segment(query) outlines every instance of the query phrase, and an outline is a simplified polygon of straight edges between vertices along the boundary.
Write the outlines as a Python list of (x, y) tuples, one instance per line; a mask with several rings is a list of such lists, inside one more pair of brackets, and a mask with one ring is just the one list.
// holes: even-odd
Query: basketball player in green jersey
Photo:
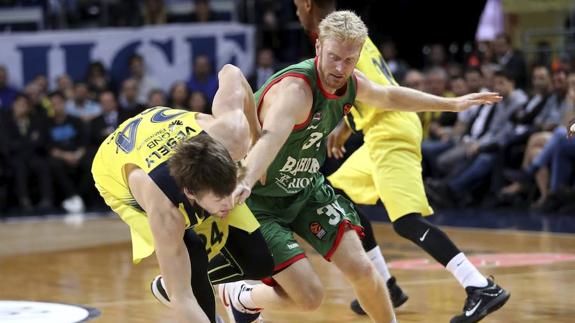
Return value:
[(456, 98), (443, 98), (396, 86), (382, 86), (370, 81), (361, 73), (354, 70), (367, 35), (367, 28), (358, 16), (348, 11), (336, 11), (327, 16), (319, 25), (319, 38), (316, 44), (316, 57), (291, 66), (273, 75), (256, 94), (256, 104), (263, 131), (261, 137), (248, 154), (246, 161), (246, 175), (237, 186), (235, 193), (239, 204), (249, 197), (246, 203), (260, 222), (262, 232), (274, 259), (276, 273), (273, 277), (279, 285), (273, 288), (265, 285), (250, 286), (244, 282), (219, 285), (219, 294), (233, 321), (250, 322), (259, 318), (259, 311), (266, 308), (279, 310), (308, 311), (316, 309), (323, 300), (323, 286), (293, 234), (299, 235), (329, 261), (333, 261), (350, 282), (362, 306), (374, 322), (396, 322), (383, 279), (376, 271), (362, 247), (358, 234), (362, 232), (356, 212), (349, 201), (335, 194), (330, 186), (326, 184), (319, 170), (326, 157), (325, 138), (334, 129), (356, 100), (382, 108), (411, 111), (435, 110), (440, 111), (461, 111), (475, 104), (491, 104), (502, 99), (497, 93), (476, 93)]
[[(365, 143), (349, 157), (338, 170), (328, 177), (330, 184), (343, 195), (358, 204), (375, 204), (379, 199), (383, 202), (394, 229), (399, 235), (412, 241), (449, 270), (467, 292), (468, 296), (463, 312), (453, 318), (452, 322), (474, 322), (501, 307), (509, 299), (509, 294), (490, 279), (484, 277), (442, 230), (428, 221), (424, 217), (432, 215), (433, 211), (428, 202), (424, 189), (421, 166), (421, 143), (422, 135), (421, 122), (416, 113), (401, 111), (386, 111), (362, 102), (357, 102), (351, 112), (356, 130), (362, 130)], [(357, 211), (366, 235), (362, 242), (369, 257), (387, 282), (391, 300), (396, 308), (408, 299), (391, 276), (374, 237), (370, 222), (365, 215)], [(384, 85), (397, 85), (378, 49), (368, 37), (364, 44), (356, 68), (372, 81)], [(335, 10), (335, 0), (295, 0), (297, 15), (303, 27), (312, 36), (317, 33), (319, 23), (326, 16)], [(348, 123), (343, 122), (328, 136), (327, 153), (337, 158), (343, 155), (341, 148), (351, 133)], [(350, 306), (357, 314), (366, 314), (355, 299)], [(479, 306), (472, 311), (479, 302)]]

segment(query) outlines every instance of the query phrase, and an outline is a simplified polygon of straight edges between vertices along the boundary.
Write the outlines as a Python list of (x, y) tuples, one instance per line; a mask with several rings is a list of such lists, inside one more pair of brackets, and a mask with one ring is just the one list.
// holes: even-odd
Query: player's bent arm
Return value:
[(243, 112), (243, 116), (238, 116), (241, 118), (245, 117), (249, 125), (250, 133), (257, 134), (261, 131), (257, 116), (254, 95), (251, 87), (240, 69), (235, 66), (227, 63), (218, 73), (219, 87), (214, 99), (212, 113), (217, 118), (226, 113), (233, 111)]
[(224, 144), (228, 149), (235, 161), (241, 159), (245, 156), (250, 145), (248, 138), (251, 138), (252, 145), (260, 135), (261, 129), (257, 117), (254, 98), (251, 87), (245, 78), (240, 69), (232, 65), (228, 64), (222, 68), (218, 74), (219, 82), (219, 87), (214, 98), (212, 112), (216, 122), (209, 134)]
[(208, 318), (199, 305), (190, 286), (191, 276), (191, 265), (189, 257), (183, 238), (185, 227), (185, 220), (179, 211), (143, 170), (136, 168), (130, 172), (128, 179), (130, 189), (134, 197), (141, 207), (146, 211), (155, 243), (155, 251), (171, 302), (171, 307), (175, 310), (178, 321), (183, 322), (209, 322)]
[(312, 107), (313, 99), (313, 95), (309, 86), (303, 79), (288, 77), (273, 86), (273, 87), (267, 95), (265, 104), (268, 104), (262, 120), (262, 135), (248, 154), (246, 158), (246, 171), (245, 176), (242, 182), (250, 188), (263, 176), (292, 131), (294, 126), (300, 122), (305, 121)]
[(489, 92), (473, 93), (459, 97), (451, 98), (441, 97), (405, 87), (381, 85), (371, 81), (360, 71), (356, 70), (354, 72), (357, 78), (358, 87), (356, 100), (362, 103), (366, 104), (389, 111), (409, 111), (413, 112), (430, 111), (446, 111), (459, 112), (475, 105), (488, 104), (492, 104), (501, 100), (501, 96), (497, 93)]

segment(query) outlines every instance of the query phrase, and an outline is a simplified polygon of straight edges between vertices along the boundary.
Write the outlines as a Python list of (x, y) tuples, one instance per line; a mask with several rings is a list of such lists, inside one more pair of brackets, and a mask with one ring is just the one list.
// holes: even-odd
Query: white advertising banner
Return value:
[(192, 63), (196, 55), (205, 54), (212, 58), (216, 71), (226, 63), (232, 63), (240, 67), (245, 74), (251, 73), (254, 67), (255, 46), (254, 41), (254, 27), (233, 23), (211, 23), (207, 24), (166, 25), (137, 28), (111, 28), (71, 31), (51, 31), (32, 33), (15, 33), (0, 36), (0, 64), (8, 69), (10, 83), (21, 88), (36, 76), (41, 74), (46, 75), (53, 86), (56, 77), (66, 72), (76, 81), (84, 80), (89, 62), (101, 61), (110, 72), (113, 81), (120, 82), (128, 76), (128, 60), (136, 52), (145, 59), (147, 73), (159, 81), (164, 89), (168, 89), (174, 81), (187, 80), (192, 72)]

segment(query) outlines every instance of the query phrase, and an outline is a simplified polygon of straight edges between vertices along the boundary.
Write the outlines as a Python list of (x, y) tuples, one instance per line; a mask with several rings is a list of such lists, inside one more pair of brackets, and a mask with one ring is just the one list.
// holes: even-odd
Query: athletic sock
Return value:
[(486, 279), (477, 269), (467, 258), (463, 253), (459, 253), (454, 257), (450, 260), (446, 267), (453, 275), (457, 279), (461, 285), (465, 288), (469, 286), (476, 287), (485, 287), (488, 283)]
[(384, 279), (385, 283), (386, 282), (391, 278), (391, 276), (384, 258), (382, 254), (379, 246), (376, 246), (376, 247), (367, 252), (367, 254), (371, 261), (375, 266), (377, 270)]
[(255, 304), (252, 298), (252, 289), (251, 285), (247, 284), (245, 286), (241, 291), (239, 295), (239, 301), (241, 305), (245, 308), (249, 310), (259, 310), (258, 306)]

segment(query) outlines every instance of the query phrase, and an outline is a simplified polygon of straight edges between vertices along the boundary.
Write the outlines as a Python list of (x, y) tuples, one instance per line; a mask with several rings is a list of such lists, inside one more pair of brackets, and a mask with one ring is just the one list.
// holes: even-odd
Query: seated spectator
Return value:
[(125, 115), (130, 117), (142, 112), (146, 107), (143, 103), (139, 101), (138, 96), (138, 90), (136, 81), (133, 79), (127, 79), (122, 83), (122, 87), (119, 98), (120, 106), (121, 110), (126, 112)]
[(108, 90), (99, 94), (99, 102), (102, 109), (102, 114), (91, 121), (89, 129), (89, 147), (96, 150), (106, 137), (114, 131), (123, 120), (128, 119), (122, 117), (121, 114), (126, 113), (119, 110), (117, 101), (114, 93)]
[(498, 34), (493, 44), (494, 52), (497, 62), (501, 68), (506, 70), (513, 76), (518, 88), (525, 88), (527, 84), (527, 66), (523, 54), (519, 51), (513, 48), (510, 36), (506, 34)]
[[(119, 125), (123, 120), (128, 119), (121, 114), (125, 114), (125, 112), (119, 110), (118, 104), (114, 93), (108, 90), (105, 90), (99, 94), (99, 102), (102, 109), (102, 114), (91, 121), (89, 125), (88, 138), (88, 142), (85, 160), (92, 161), (100, 145)], [(91, 206), (102, 205), (102, 201), (94, 185), (92, 177), (88, 175), (88, 178), (84, 178), (85, 182), (81, 188), (84, 197), (87, 205)]]
[(191, 22), (202, 23), (217, 21), (221, 20), (217, 13), (212, 10), (211, 5), (209, 0), (195, 0), (195, 7), (191, 17)]
[(145, 0), (142, 12), (143, 19), (145, 25), (160, 25), (165, 24), (167, 20), (166, 9), (164, 2), (164, 0)]
[(165, 92), (161, 89), (154, 89), (149, 92), (148, 99), (147, 107), (166, 106), (167, 106), (167, 102)]
[[(535, 181), (540, 194), (539, 200), (535, 202), (534, 206), (540, 206), (546, 198), (549, 192), (549, 171), (548, 167), (551, 160), (554, 149), (566, 132), (564, 129), (557, 129), (558, 125), (567, 123), (567, 118), (572, 107), (567, 98), (567, 84), (565, 71), (561, 70), (553, 73), (553, 93), (548, 99), (542, 110), (534, 119), (535, 131), (529, 137), (521, 165), (520, 171), (508, 170), (505, 171), (505, 177), (513, 183), (500, 190), (503, 195), (509, 195), (520, 194), (525, 188), (527, 183)], [(575, 84), (575, 73), (570, 73), (569, 78)]]
[[(450, 112), (422, 112), (420, 115), (422, 122), (424, 138), (439, 139), (449, 135), (456, 121), (457, 117), (456, 113)], [(439, 67), (434, 67), (427, 72), (425, 78), (425, 86), (426, 92), (440, 96), (449, 97), (453, 97), (453, 93), (447, 90), (448, 76), (444, 68)]]
[(86, 75), (85, 81), (91, 94), (94, 96), (89, 99), (97, 99), (100, 93), (110, 89), (109, 77), (105, 67), (101, 62), (94, 62), (89, 65)]
[(43, 96), (43, 93), (41, 89), (41, 83), (40, 86), (37, 82), (33, 81), (24, 87), (24, 92), (29, 99), (31, 106), (32, 114), (36, 115), (43, 118), (51, 114), (51, 107), (47, 98)]
[(8, 81), (8, 73), (5, 67), (0, 65), (0, 110), (6, 110), (10, 109), (15, 98), (18, 93), (17, 89), (9, 85)]
[(191, 108), (188, 106), (189, 94), (188, 89), (185, 82), (181, 81), (177, 81), (179, 82), (174, 83), (171, 88), (169, 94), (169, 99), (168, 103), (169, 107), (177, 109), (189, 110)]
[(54, 116), (49, 120), (48, 127), (48, 135), (49, 162), (54, 182), (61, 191), (64, 199), (62, 206), (68, 213), (76, 213), (83, 212), (85, 207), (83, 200), (80, 196), (80, 185), (84, 182), (85, 178), (90, 177), (90, 161), (86, 157), (86, 140), (85, 127), (81, 119), (68, 115), (63, 94), (59, 92), (54, 92), (49, 97), (54, 110)]
[(88, 87), (85, 83), (80, 82), (75, 84), (74, 89), (74, 95), (73, 99), (66, 102), (66, 113), (71, 116), (81, 119), (83, 122), (88, 123), (102, 113), (100, 105), (93, 100), (89, 99), (90, 95)]
[(513, 130), (511, 117), (515, 111), (523, 106), (527, 100), (525, 93), (519, 89), (515, 89), (514, 81), (511, 75), (502, 70), (495, 74), (495, 90), (503, 96), (503, 100), (492, 106), (485, 105), (479, 109), (476, 117), (470, 127), (471, 138), (465, 139), (458, 145), (439, 156), (437, 160), (438, 168), (445, 173), (449, 173), (448, 178), (442, 181), (429, 181), (429, 187), (430, 199), (438, 206), (451, 206), (456, 203), (465, 204), (471, 195), (471, 191), (489, 177), (494, 167), (498, 151)]
[(248, 78), (248, 80), (253, 90), (255, 91), (261, 87), (276, 71), (274, 54), (272, 50), (268, 48), (263, 48), (258, 51), (257, 59), (256, 64), (256, 69), (254, 73)]
[(406, 74), (402, 81), (402, 86), (403, 86), (415, 89), (420, 91), (424, 91), (426, 90), (425, 85), (425, 79), (424, 75), (418, 70), (416, 69), (412, 69), (406, 72)]
[(209, 57), (206, 55), (197, 55), (194, 61), (192, 75), (187, 83), (189, 92), (198, 91), (203, 93), (207, 98), (210, 106), (218, 87), (218, 82), (217, 75), (213, 71), (212, 64)]
[(56, 88), (55, 90), (60, 92), (63, 93), (67, 101), (73, 99), (74, 93), (74, 85), (72, 81), (72, 80), (68, 74), (62, 74), (57, 77), (56, 82)]
[(5, 121), (0, 129), (0, 134), (3, 138), (10, 168), (14, 177), (16, 195), (17, 195), (20, 208), (25, 212), (29, 212), (33, 210), (33, 205), (31, 197), (31, 190), (29, 184), (32, 175), (38, 185), (40, 201), (38, 205), (38, 209), (43, 210), (47, 210), (51, 209), (53, 204), (52, 185), (49, 166), (46, 160), (45, 140), (46, 140), (46, 130), (44, 121), (40, 118), (32, 114), (30, 99), (25, 94), (18, 94), (14, 100), (11, 113)]
[(146, 101), (148, 94), (152, 89), (159, 88), (160, 86), (159, 82), (147, 72), (145, 64), (143, 57), (137, 54), (135, 54), (129, 59), (130, 78), (134, 80), (136, 85), (137, 91), (137, 96), (138, 102), (143, 103)]
[[(422, 143), (422, 154), (423, 160), (424, 176), (429, 177), (439, 176), (436, 164), (437, 158), (440, 154), (453, 147), (456, 143), (460, 142), (468, 127), (468, 123), (475, 115), (479, 107), (478, 105), (465, 111), (465, 113), (459, 113), (458, 118), (451, 131), (446, 131), (442, 133), (440, 138), (431, 138), (425, 139)], [(451, 80), (450, 82), (453, 93), (457, 96), (461, 96), (470, 93), (469, 87), (463, 77), (458, 77)]]
[(202, 92), (196, 91), (195, 91), (191, 93), (189, 100), (189, 110), (202, 113), (211, 113), (207, 100), (205, 96)]

